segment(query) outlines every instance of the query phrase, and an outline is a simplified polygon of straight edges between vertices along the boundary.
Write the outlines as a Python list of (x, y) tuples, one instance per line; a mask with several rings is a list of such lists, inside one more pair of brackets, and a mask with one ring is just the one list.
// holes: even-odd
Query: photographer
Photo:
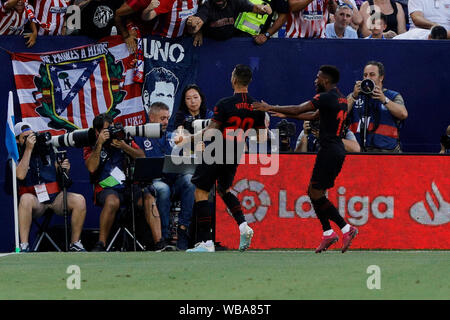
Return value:
[[(181, 210), (178, 216), (177, 241), (177, 249), (183, 251), (187, 249), (189, 240), (188, 231), (191, 221), (194, 202), (194, 195), (195, 187), (190, 181), (193, 174), (171, 174), (163, 173), (162, 178), (153, 180), (153, 186), (156, 191), (157, 206), (161, 216), (161, 226), (163, 238), (168, 241), (170, 236), (169, 227), (171, 202), (171, 198), (175, 195), (179, 196), (181, 203)], [(163, 157), (167, 155), (171, 155), (174, 144), (172, 138), (172, 133), (167, 131), (168, 124), (170, 115), (168, 106), (161, 102), (155, 102), (150, 106), (148, 116), (150, 123), (161, 123), (164, 134), (161, 138), (144, 138), (136, 140), (145, 153), (146, 157)]]
[[(363, 77), (367, 88), (361, 89), (361, 81), (356, 81), (353, 92), (347, 97), (349, 111), (350, 129), (356, 136), (360, 144), (363, 151), (370, 152), (401, 152), (400, 139), (400, 130), (404, 120), (409, 116), (402, 97), (399, 93), (382, 87), (385, 77), (385, 71), (384, 66), (381, 62), (371, 61), (365, 65)], [(373, 81), (365, 81), (369, 79)]]
[[(61, 164), (57, 163), (56, 155), (52, 148), (47, 145), (45, 136), (34, 132), (29, 124), (24, 122), (20, 122), (15, 125), (14, 130), (19, 152), (19, 162), (16, 169), (16, 174), (18, 182), (18, 190), (20, 198), (18, 211), (19, 219), (19, 224), (20, 246), (21, 252), (29, 252), (29, 235), (32, 219), (42, 216), (47, 209), (51, 209), (57, 215), (64, 215), (63, 193), (59, 184), (58, 171), (64, 169), (68, 172), (70, 169), (70, 164), (67, 158)], [(68, 210), (72, 213), (71, 222), (72, 232), (69, 250), (76, 252), (85, 251), (80, 239), (86, 213), (86, 205), (84, 197), (79, 194), (68, 192), (67, 197)]]
[[(297, 141), (295, 152), (318, 152), (320, 148), (319, 140), (320, 124), (320, 120), (313, 120), (311, 121), (305, 120), (303, 124), (303, 129), (298, 138)], [(360, 147), (358, 142), (354, 134), (346, 127), (344, 129), (342, 141), (347, 152), (360, 152)]]
[(290, 145), (291, 141), (291, 137), (295, 136), (296, 128), (295, 123), (289, 122), (285, 119), (283, 119), (277, 124), (276, 129), (278, 129), (279, 141), (280, 151), (283, 152), (292, 152), (291, 146)]
[[(139, 157), (145, 157), (144, 151), (132, 140), (129, 144), (120, 137), (111, 135), (111, 131), (114, 132), (113, 119), (111, 115), (104, 113), (96, 116), (93, 121), (93, 125), (97, 139), (96, 144), (92, 147), (84, 147), (84, 154), (85, 164), (91, 176), (91, 181), (94, 185), (94, 203), (102, 207), (100, 218), (100, 227), (99, 240), (92, 251), (105, 251), (105, 245), (111, 228), (114, 222), (116, 213), (125, 200), (126, 191), (123, 181), (125, 178), (127, 156), (134, 160)], [(144, 204), (145, 218), (151, 229), (156, 251), (164, 250), (166, 246), (161, 236), (161, 230), (159, 213), (156, 207), (154, 198), (146, 188), (144, 194)], [(137, 186), (133, 186), (136, 202), (139, 207), (142, 207), (142, 202), (141, 191)]]

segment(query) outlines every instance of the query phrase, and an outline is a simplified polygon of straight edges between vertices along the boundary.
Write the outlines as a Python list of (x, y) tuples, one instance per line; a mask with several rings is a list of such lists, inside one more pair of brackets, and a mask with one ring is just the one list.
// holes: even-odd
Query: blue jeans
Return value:
[(161, 180), (153, 180), (153, 186), (156, 191), (156, 199), (158, 210), (160, 215), (162, 236), (166, 239), (169, 237), (169, 225), (170, 217), (171, 199), (175, 196), (179, 198), (181, 202), (181, 211), (178, 217), (178, 224), (189, 227), (191, 221), (194, 202), (194, 195), (195, 187), (191, 182), (192, 174), (186, 174), (182, 175), (180, 174), (172, 185), (169, 185), (165, 182)]

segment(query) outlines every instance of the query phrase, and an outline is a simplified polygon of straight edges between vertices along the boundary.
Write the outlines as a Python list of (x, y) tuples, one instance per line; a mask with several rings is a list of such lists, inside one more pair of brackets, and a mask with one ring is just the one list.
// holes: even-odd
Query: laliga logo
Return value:
[(425, 197), (428, 204), (431, 210), (434, 215), (434, 219), (430, 216), (429, 212), (425, 206), (424, 201), (417, 202), (411, 207), (410, 211), (410, 215), (412, 219), (421, 224), (428, 225), (433, 225), (435, 226), (444, 224), (450, 222), (450, 203), (445, 201), (444, 200), (437, 186), (433, 181), (431, 185), (434, 194), (439, 204), (439, 209), (436, 205), (431, 196), (427, 190)]
[[(257, 181), (252, 180), (242, 179), (235, 184), (230, 191), (238, 198), (240, 193), (244, 193), (241, 203), (242, 203), (242, 207), (246, 209), (249, 213), (245, 213), (244, 215), (248, 223), (252, 223), (257, 221), (260, 222), (263, 220), (271, 203), (270, 197), (268, 193), (264, 188), (264, 185)], [(231, 214), (227, 209), (228, 213)]]

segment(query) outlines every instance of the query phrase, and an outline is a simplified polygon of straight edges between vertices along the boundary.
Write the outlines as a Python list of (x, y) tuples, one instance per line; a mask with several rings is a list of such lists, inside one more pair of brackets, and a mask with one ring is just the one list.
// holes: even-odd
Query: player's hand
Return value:
[(124, 148), (126, 144), (123, 140), (113, 139), (112, 138), (111, 145), (112, 146), (116, 148), (121, 149), (123, 149)]
[(254, 37), (254, 40), (256, 44), (261, 45), (265, 43), (268, 39), (264, 34), (258, 34), (258, 35)]
[(98, 138), (97, 139), (97, 143), (101, 145), (102, 145), (110, 138), (110, 134), (108, 129), (102, 129), (102, 130), (99, 134)]
[(363, 81), (356, 81), (355, 84), (354, 89), (352, 95), (353, 97), (357, 97), (360, 94), (361, 90), (361, 82)]
[(380, 87), (376, 86), (375, 87), (373, 91), (372, 96), (372, 97), (377, 100), (381, 101), (383, 103), (385, 102), (386, 98)]
[(269, 110), (269, 114), (272, 116), (282, 118), (286, 118), (288, 117), (284, 114), (278, 112), (270, 111)]
[(202, 141), (198, 143), (197, 144), (195, 147), (195, 151), (199, 152), (203, 152), (205, 149), (205, 145), (203, 141)]
[(27, 136), (29, 137), (26, 140), (26, 149), (31, 151), (31, 149), (32, 151), (36, 142), (36, 137), (34, 133), (31, 134)]
[(26, 39), (28, 39), (28, 41), (26, 41), (26, 45), (29, 49), (30, 48), (36, 43), (37, 34), (33, 33), (28, 33), (24, 35), (25, 40)]
[(261, 102), (253, 102), (252, 105), (254, 110), (259, 111), (263, 111), (265, 112), (270, 111), (271, 106), (264, 101), (262, 99)]

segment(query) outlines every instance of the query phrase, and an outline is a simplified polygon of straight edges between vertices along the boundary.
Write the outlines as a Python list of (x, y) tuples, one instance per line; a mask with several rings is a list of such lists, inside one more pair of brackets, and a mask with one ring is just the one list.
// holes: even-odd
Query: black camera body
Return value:
[[(52, 136), (49, 132), (36, 132), (32, 134), (34, 134), (36, 138), (36, 142), (33, 149), (32, 154), (37, 155), (40, 157), (44, 165), (48, 165), (48, 161), (47, 156), (50, 152), (50, 148), (49, 144), (51, 140)], [(32, 135), (28, 135), (24, 137), (24, 144), (26, 144), (27, 138)]]
[(115, 123), (111, 125), (110, 126), (108, 129), (110, 136), (110, 140), (115, 139), (120, 140), (124, 140), (126, 139), (126, 135), (125, 130), (122, 124), (120, 123)]
[(365, 95), (370, 96), (372, 95), (375, 88), (375, 83), (373, 80), (369, 79), (366, 79), (362, 80), (360, 85), (361, 89), (361, 93)]
[(310, 123), (310, 131), (314, 130), (315, 131), (319, 131), (320, 127), (320, 120), (311, 120)]
[(296, 127), (295, 123), (289, 122), (285, 119), (282, 119), (277, 125), (276, 127), (279, 131), (279, 135), (281, 139), (285, 138), (289, 138), (295, 135), (296, 131)]
[(191, 116), (187, 116), (189, 117), (186, 117), (183, 123), (183, 128), (189, 132), (189, 133), (193, 134), (194, 132), (193, 122), (196, 120), (195, 117)]

